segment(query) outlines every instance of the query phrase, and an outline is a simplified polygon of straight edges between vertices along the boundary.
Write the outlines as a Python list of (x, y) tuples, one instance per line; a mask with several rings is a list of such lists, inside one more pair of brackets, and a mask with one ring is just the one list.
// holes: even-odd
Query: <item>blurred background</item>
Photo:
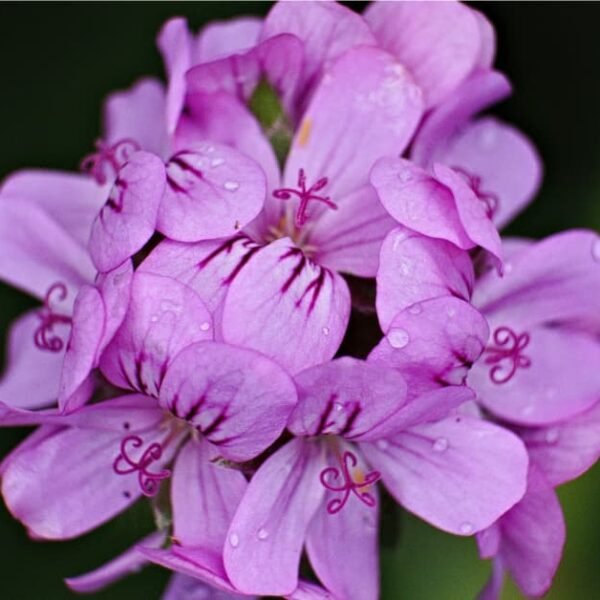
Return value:
[[(76, 170), (81, 157), (90, 151), (100, 130), (101, 100), (112, 90), (127, 87), (144, 74), (162, 75), (162, 66), (153, 41), (164, 19), (177, 15), (187, 16), (194, 30), (207, 21), (243, 14), (265, 14), (270, 3), (252, 2), (59, 3), (0, 4), (0, 116), (0, 179), (13, 170), (29, 166)], [(545, 183), (535, 203), (511, 226), (509, 233), (538, 238), (569, 227), (600, 228), (600, 95), (598, 30), (600, 3), (473, 3), (489, 17), (496, 27), (499, 42), (497, 66), (507, 74), (515, 86), (514, 96), (491, 111), (516, 125), (533, 138), (545, 162)], [(151, 515), (146, 505), (140, 505), (111, 524), (74, 542), (44, 543), (30, 541), (21, 525), (11, 519), (2, 503), (0, 507), (0, 542), (2, 549), (0, 596), (3, 600), (61, 600), (75, 597), (62, 585), (62, 578), (92, 569), (129, 546), (151, 528)], [(382, 560), (383, 600), (470, 600), (488, 577), (489, 564), (478, 561), (474, 541), (443, 535), (406, 514), (398, 514), (399, 537), (384, 531), (386, 542)], [(570, 600), (597, 598), (600, 587), (600, 466), (560, 490), (568, 527), (568, 538), (563, 562), (548, 598)], [(99, 599), (158, 600), (169, 574), (157, 568), (151, 568), (93, 597)], [(4, 340), (11, 319), (34, 304), (26, 297), (0, 284), (0, 340)], [(4, 455), (27, 432), (1, 430), (0, 455)], [(504, 599), (521, 598), (511, 585), (506, 586)], [(352, 3), (359, 10), (364, 3)]]

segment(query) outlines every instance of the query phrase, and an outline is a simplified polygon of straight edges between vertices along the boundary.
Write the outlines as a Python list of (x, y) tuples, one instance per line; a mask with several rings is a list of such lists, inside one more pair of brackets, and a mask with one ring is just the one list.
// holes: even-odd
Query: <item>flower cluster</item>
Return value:
[[(568, 231), (543, 240), (501, 239), (498, 231), (534, 197), (542, 173), (531, 143), (512, 126), (477, 114), (511, 92), (507, 79), (492, 67), (496, 42), (491, 24), (478, 12), (460, 3), (375, 2), (361, 15), (333, 2), (276, 3), (265, 19), (243, 18), (208, 25), (194, 36), (180, 17), (166, 22), (157, 40), (167, 72), (167, 85), (149, 78), (107, 99), (103, 137), (81, 164), (82, 174), (24, 170), (6, 178), (0, 189), (0, 277), (43, 302), (11, 326), (7, 367), (0, 383), (0, 425), (39, 425), (1, 464), (2, 494), (9, 510), (36, 539), (57, 540), (83, 535), (148, 496), (158, 516), (155, 532), (105, 567), (67, 581), (72, 590), (92, 592), (151, 561), (176, 572), (163, 598), (278, 596), (297, 599), (374, 600), (379, 597), (378, 538), (381, 493), (439, 529), (461, 536), (476, 536), (482, 558), (493, 558), (493, 574), (480, 598), (498, 598), (506, 571), (529, 597), (543, 594), (550, 586), (562, 552), (566, 529), (554, 488), (586, 471), (600, 455), (600, 238), (591, 231)], [(311, 565), (298, 576), (303, 552)]]

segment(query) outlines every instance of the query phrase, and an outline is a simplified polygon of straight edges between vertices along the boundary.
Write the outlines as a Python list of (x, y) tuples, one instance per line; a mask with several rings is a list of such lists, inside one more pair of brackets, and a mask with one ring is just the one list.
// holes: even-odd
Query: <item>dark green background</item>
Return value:
[[(0, 4), (0, 118), (0, 177), (16, 169), (29, 166), (75, 169), (99, 132), (100, 105), (104, 96), (112, 90), (126, 87), (143, 74), (161, 74), (161, 61), (154, 47), (154, 37), (164, 19), (174, 15), (186, 15), (195, 29), (207, 20), (245, 13), (265, 14), (269, 3), (173, 3)], [(568, 227), (600, 227), (600, 120), (596, 114), (600, 106), (599, 45), (600, 5), (567, 3), (487, 3), (478, 5), (496, 24), (499, 42), (498, 66), (508, 73), (515, 86), (515, 95), (493, 111), (518, 125), (534, 139), (543, 157), (546, 171), (544, 185), (536, 202), (511, 226), (510, 233), (540, 237)], [(0, 507), (0, 599), (5, 600), (50, 600), (74, 597), (63, 587), (60, 578), (90, 569), (124, 548), (149, 529), (149, 510), (142, 505), (111, 524), (77, 541), (50, 544), (29, 541), (22, 527)], [(486, 579), (488, 565), (477, 562), (474, 542), (441, 534), (409, 516), (402, 515), (400, 546), (383, 552), (383, 599), (388, 600), (469, 600)], [(561, 489), (569, 531), (565, 557), (550, 598), (575, 600), (599, 597), (600, 581), (600, 469), (596, 469), (579, 480)], [(158, 599), (167, 574), (153, 567), (95, 597), (110, 599)], [(33, 302), (0, 284), (0, 338), (4, 339), (8, 322)], [(23, 432), (0, 432), (0, 453), (5, 454)], [(509, 586), (505, 598), (520, 597)]]

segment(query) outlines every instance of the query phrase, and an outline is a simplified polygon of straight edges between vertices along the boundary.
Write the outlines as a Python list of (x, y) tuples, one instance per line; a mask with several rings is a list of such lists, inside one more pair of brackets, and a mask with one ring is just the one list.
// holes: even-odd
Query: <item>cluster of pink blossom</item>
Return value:
[[(149, 78), (107, 99), (103, 138), (82, 162), (83, 174), (28, 170), (9, 176), (0, 188), (0, 277), (44, 303), (15, 321), (9, 336), (8, 361), (0, 387), (0, 425), (40, 425), (1, 464), (2, 494), (8, 508), (35, 539), (56, 540), (77, 537), (106, 522), (145, 496), (156, 506), (156, 530), (110, 564), (66, 582), (76, 591), (94, 591), (151, 561), (176, 572), (163, 598), (279, 596), (296, 599), (374, 600), (379, 597), (378, 542), (380, 495), (384, 487), (400, 506), (447, 533), (476, 537), (482, 558), (493, 558), (492, 576), (480, 598), (498, 598), (506, 571), (528, 597), (548, 591), (561, 556), (566, 531), (555, 487), (584, 473), (600, 456), (600, 238), (592, 231), (567, 231), (541, 241), (502, 239), (497, 231), (534, 197), (542, 173), (531, 143), (510, 125), (477, 114), (511, 92), (507, 79), (492, 67), (495, 49), (494, 29), (480, 13), (460, 3), (375, 2), (361, 15), (333, 2), (275, 4), (265, 19), (245, 18), (210, 24), (193, 36), (182, 18), (167, 21), (157, 39), (166, 67), (167, 85)], [(313, 570), (306, 580), (298, 577), (304, 551)], [(375, 341), (365, 334), (366, 323), (379, 334)]]

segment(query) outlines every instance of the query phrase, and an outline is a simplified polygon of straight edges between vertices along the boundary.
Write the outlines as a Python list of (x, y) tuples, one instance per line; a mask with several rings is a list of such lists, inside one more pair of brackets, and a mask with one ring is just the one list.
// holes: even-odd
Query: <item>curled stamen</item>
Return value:
[(65, 300), (68, 294), (66, 284), (58, 282), (50, 287), (46, 293), (44, 300), (44, 305), (37, 315), (41, 323), (34, 333), (34, 343), (39, 349), (54, 352), (58, 352), (62, 350), (64, 346), (64, 341), (56, 335), (53, 335), (53, 329), (56, 324), (70, 324), (72, 321), (71, 317), (53, 312), (52, 303), (57, 301), (59, 302)]
[(358, 481), (354, 481), (351, 473), (351, 469), (355, 468), (359, 462), (353, 452), (345, 451), (340, 462), (341, 470), (335, 467), (328, 467), (322, 470), (320, 474), (320, 482), (327, 490), (344, 493), (341, 498), (334, 498), (327, 503), (327, 510), (329, 514), (336, 514), (341, 510), (347, 501), (351, 492), (366, 505), (370, 507), (374, 507), (376, 503), (375, 497), (364, 489), (378, 481), (382, 475), (377, 471), (371, 471)]
[(518, 368), (527, 368), (531, 366), (531, 359), (521, 353), (528, 345), (531, 339), (529, 333), (525, 332), (519, 335), (515, 333), (512, 329), (506, 326), (498, 327), (494, 332), (493, 339), (496, 346), (488, 346), (485, 351), (486, 355), (485, 364), (494, 365), (489, 374), (491, 381), (497, 384), (502, 384), (508, 382), (514, 375)]
[(170, 470), (165, 469), (155, 473), (149, 471), (148, 468), (162, 457), (163, 447), (157, 442), (150, 444), (144, 451), (140, 460), (136, 462), (129, 454), (130, 449), (140, 448), (143, 444), (143, 440), (138, 436), (132, 435), (124, 438), (121, 443), (120, 449), (120, 453), (113, 462), (113, 469), (117, 474), (124, 475), (138, 472), (138, 480), (142, 493), (149, 497), (156, 495), (161, 480), (168, 478), (171, 474)]
[(138, 143), (131, 139), (126, 138), (109, 145), (100, 139), (95, 142), (95, 146), (97, 151), (86, 156), (82, 160), (80, 164), (80, 170), (89, 174), (94, 178), (99, 185), (103, 185), (107, 182), (106, 169), (107, 164), (115, 176), (119, 170), (129, 159), (132, 154), (141, 149)]
[(478, 176), (471, 173), (460, 167), (454, 166), (453, 170), (459, 173), (466, 181), (477, 197), (483, 204), (487, 215), (489, 219), (492, 219), (498, 209), (499, 203), (498, 195), (488, 192), (481, 190), (481, 178)]
[(290, 188), (281, 188), (273, 191), (273, 196), (278, 199), (285, 200), (289, 200), (294, 196), (298, 197), (300, 201), (295, 218), (295, 223), (298, 228), (302, 227), (308, 219), (307, 211), (308, 205), (311, 200), (322, 202), (332, 209), (337, 210), (338, 206), (328, 197), (317, 195), (316, 193), (324, 188), (328, 183), (328, 177), (321, 177), (314, 185), (307, 189), (306, 186), (306, 178), (304, 169), (300, 169), (298, 179), (298, 189)]

